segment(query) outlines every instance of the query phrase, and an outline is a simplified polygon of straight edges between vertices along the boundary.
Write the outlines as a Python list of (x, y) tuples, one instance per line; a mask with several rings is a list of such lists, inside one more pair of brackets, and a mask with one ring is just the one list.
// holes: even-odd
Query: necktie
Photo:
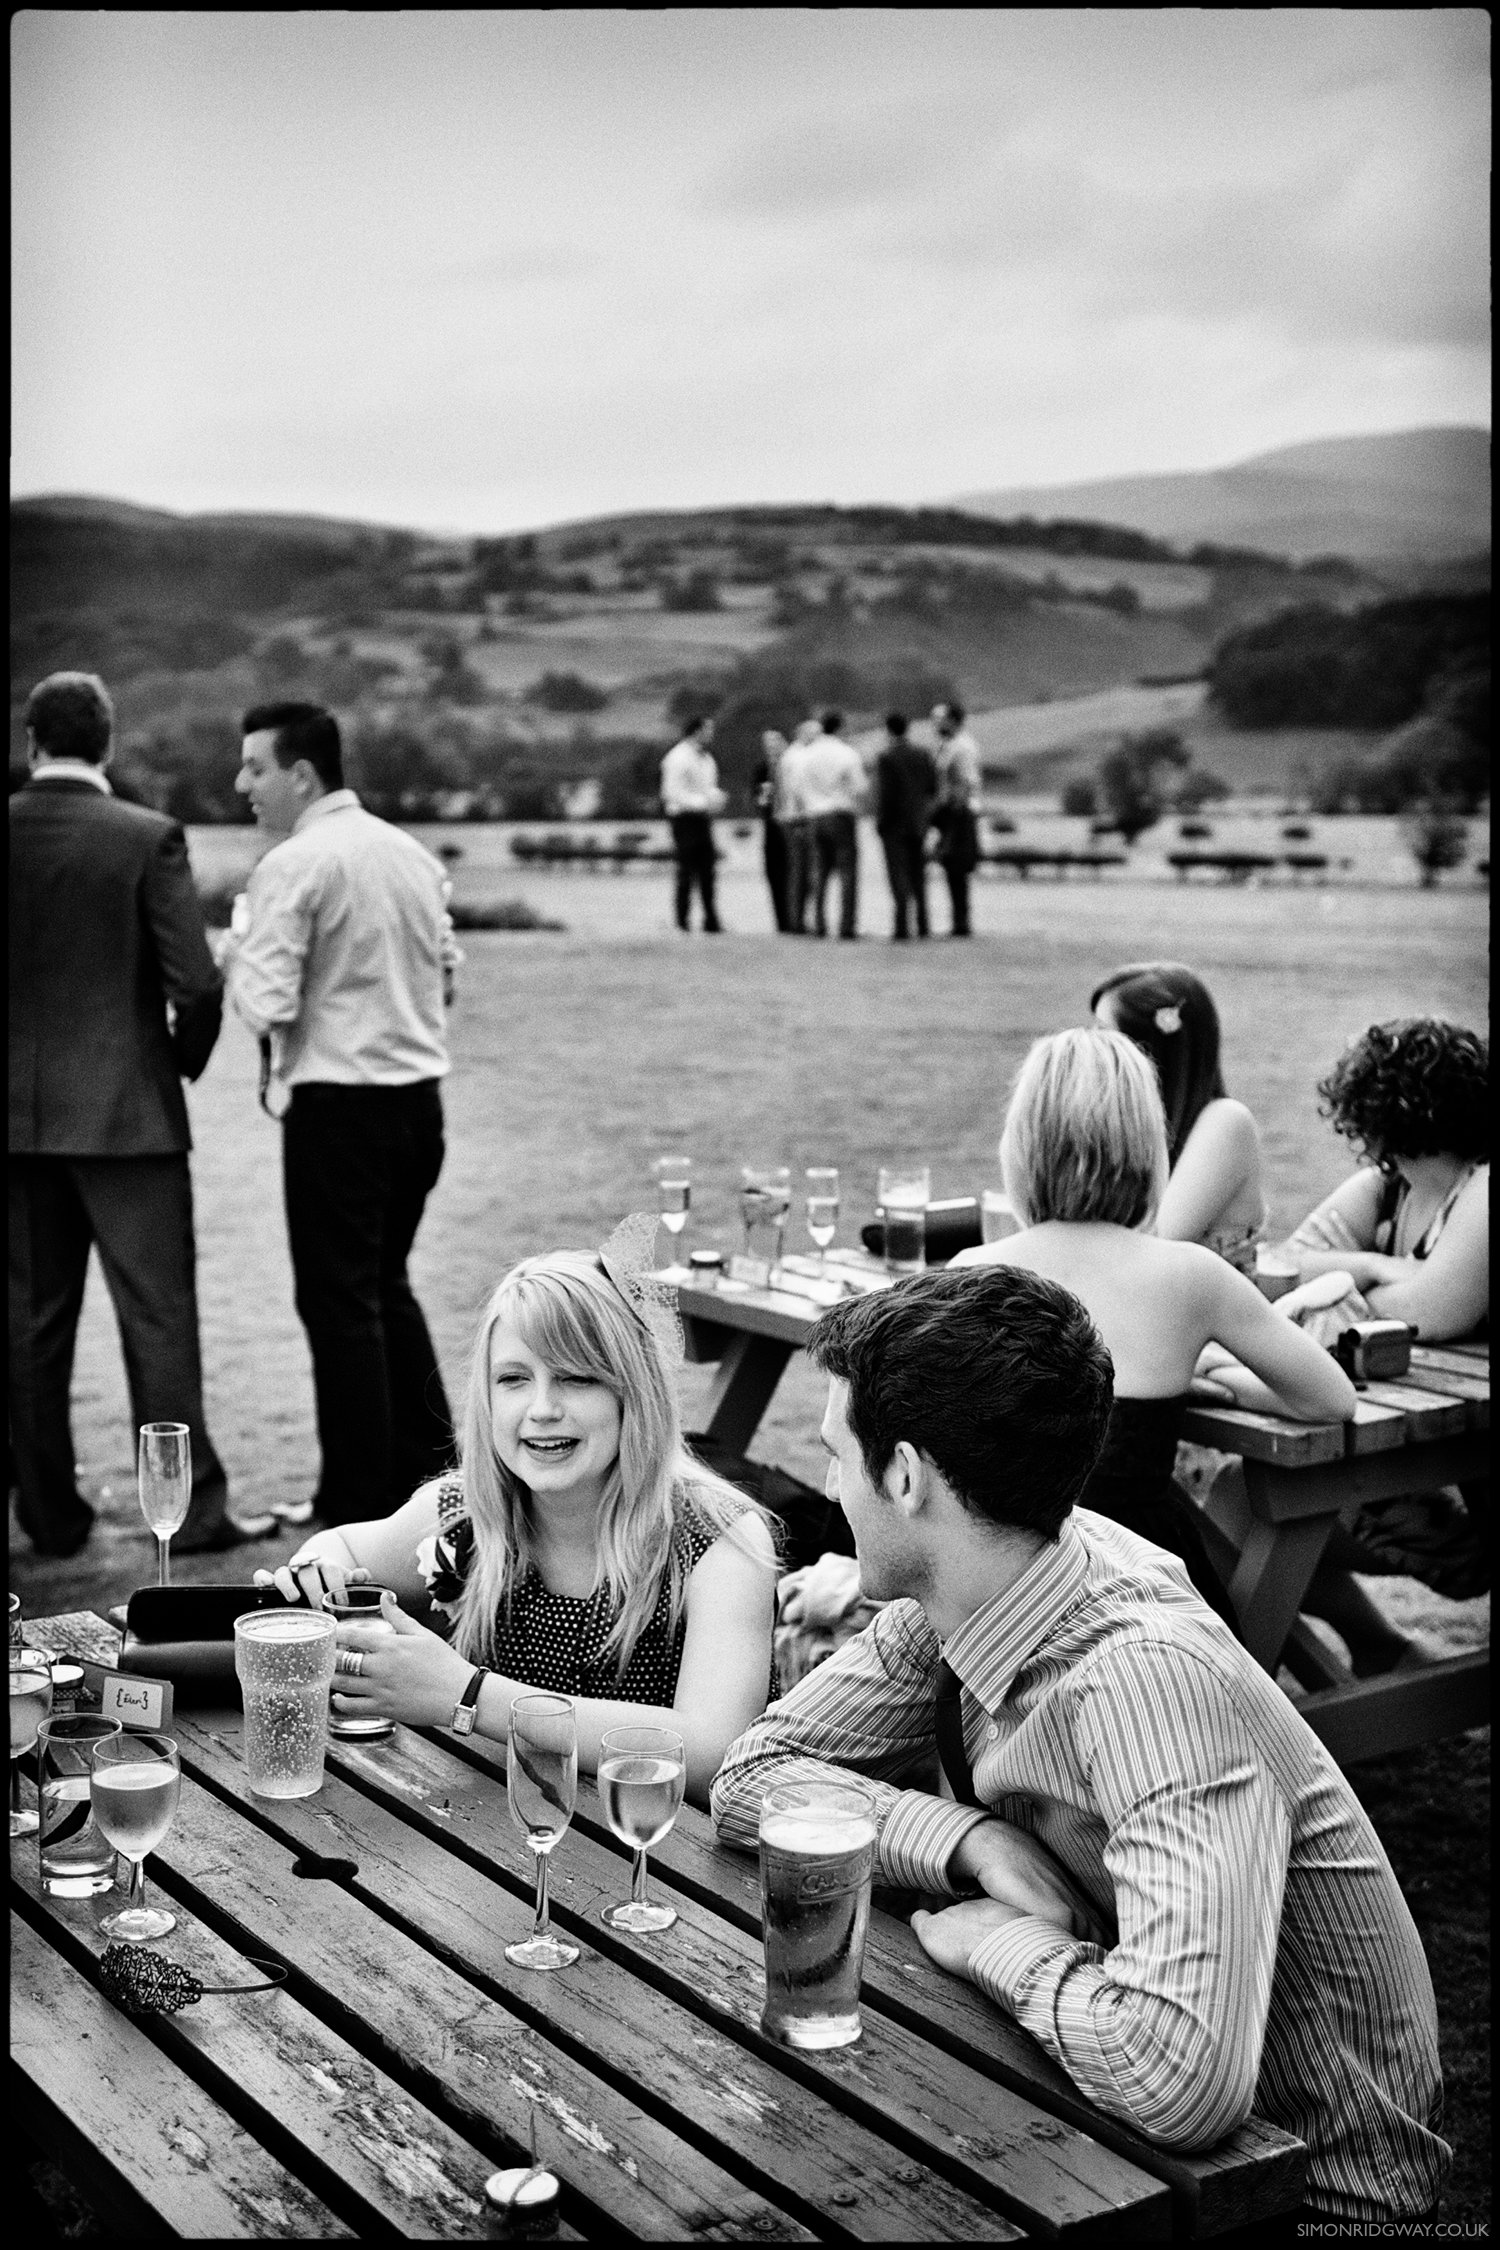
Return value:
[(935, 1706), (935, 1731), (941, 1763), (956, 1803), (976, 1807), (980, 1801), (976, 1795), (964, 1741), (960, 1700), (960, 1682), (946, 1660), (940, 1660), (937, 1679)]

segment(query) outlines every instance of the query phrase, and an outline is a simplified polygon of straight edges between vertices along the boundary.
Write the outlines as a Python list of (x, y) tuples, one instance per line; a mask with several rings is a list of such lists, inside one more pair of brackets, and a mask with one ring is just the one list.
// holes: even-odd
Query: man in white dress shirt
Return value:
[(808, 744), (795, 769), (800, 806), (810, 822), (814, 863), (813, 882), (814, 929), (817, 936), (827, 935), (826, 896), (830, 877), (837, 872), (840, 885), (839, 938), (852, 939), (857, 936), (858, 870), (857, 815), (866, 794), (866, 773), (858, 753), (841, 736), (843, 713), (831, 709), (821, 716), (819, 736)]
[(664, 811), (671, 825), (677, 862), (675, 908), (678, 928), (689, 931), (692, 894), (696, 887), (701, 901), (703, 930), (708, 933), (720, 932), (715, 893), (716, 848), (710, 816), (723, 809), (726, 799), (718, 781), (717, 765), (708, 749), (713, 729), (709, 717), (691, 719), (681, 740), (662, 758), (661, 791)]
[(248, 885), (246, 931), (226, 940), (221, 956), (232, 1006), (274, 1055), (276, 1078), (291, 1091), (283, 1122), (284, 1195), (297, 1305), (311, 1348), (322, 1468), (314, 1501), (288, 1501), (277, 1511), (294, 1523), (318, 1514), (330, 1525), (387, 1513), (453, 1459), (451, 1416), (428, 1329), (407, 1275), (407, 1257), (445, 1154), (440, 1082), (449, 1067), (443, 1010), (456, 954), (442, 865), (408, 834), (366, 812), (344, 780), (338, 722), (318, 705), (290, 702), (260, 706), (245, 715), (239, 780), (260, 826), (281, 839), (258, 863)]
[(982, 778), (978, 744), (966, 727), (963, 707), (951, 702), (938, 704), (931, 713), (939, 744), (937, 754), (939, 796), (933, 819), (940, 829), (939, 857), (945, 870), (952, 910), (951, 936), (964, 938), (971, 934), (969, 893), (970, 879), (978, 861), (978, 816)]

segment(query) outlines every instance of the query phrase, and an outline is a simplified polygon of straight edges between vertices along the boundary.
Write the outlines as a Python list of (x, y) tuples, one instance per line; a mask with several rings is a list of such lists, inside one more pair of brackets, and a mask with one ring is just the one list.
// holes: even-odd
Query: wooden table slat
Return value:
[(1468, 1375), (1450, 1367), (1439, 1370), (1417, 1365), (1414, 1358), (1413, 1366), (1404, 1381), (1412, 1387), (1463, 1400), (1466, 1408), (1466, 1426), (1471, 1431), (1488, 1431), (1490, 1424), (1490, 1387), (1487, 1375)]
[(1488, 1341), (1453, 1342), (1440, 1345), (1423, 1344), (1419, 1340), (1412, 1348), (1412, 1364), (1431, 1369), (1450, 1369), (1456, 1372), (1470, 1373), (1487, 1378), (1490, 1370), (1490, 1354)]
[(1369, 1387), (1361, 1388), (1353, 1419), (1344, 1426), (1346, 1451), (1352, 1456), (1397, 1449), (1407, 1442), (1407, 1422), (1402, 1407), (1383, 1404), (1373, 1399)]
[(1345, 1454), (1344, 1424), (1310, 1424), (1245, 1410), (1200, 1403), (1189, 1408), (1183, 1433), (1191, 1441), (1281, 1467), (1298, 1467), (1342, 1459)]
[(1402, 1381), (1385, 1383), (1370, 1382), (1363, 1395), (1374, 1403), (1401, 1409), (1405, 1416), (1407, 1442), (1419, 1444), (1461, 1434), (1467, 1424), (1467, 1409), (1464, 1401), (1450, 1395), (1423, 1389)]
[(12, 1913), (10, 2010), (12, 2107), (18, 2123), (66, 2169), (115, 2229), (129, 2233), (171, 2232), (194, 2239), (354, 2239), (354, 2231), (236, 2122), (226, 2109), (173, 2066), (141, 2028), (120, 2012), (17, 1913)]

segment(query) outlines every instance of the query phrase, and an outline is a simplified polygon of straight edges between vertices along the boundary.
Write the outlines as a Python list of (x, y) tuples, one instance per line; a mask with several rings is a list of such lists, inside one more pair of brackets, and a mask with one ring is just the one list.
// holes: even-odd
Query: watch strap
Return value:
[(456, 1731), (466, 1734), (474, 1730), (477, 1717), (477, 1701), (484, 1679), (489, 1676), (488, 1668), (477, 1666), (456, 1705), (450, 1725)]

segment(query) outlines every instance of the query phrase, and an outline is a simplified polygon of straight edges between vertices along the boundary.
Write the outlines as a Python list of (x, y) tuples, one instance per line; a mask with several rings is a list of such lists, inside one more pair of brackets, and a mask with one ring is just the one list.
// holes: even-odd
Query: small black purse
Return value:
[(250, 1586), (149, 1587), (137, 1589), (129, 1598), (117, 1669), (124, 1673), (171, 1681), (177, 1705), (238, 1703), (241, 1697), (235, 1668), (234, 1619), (251, 1611), (290, 1606), (277, 1588)]

